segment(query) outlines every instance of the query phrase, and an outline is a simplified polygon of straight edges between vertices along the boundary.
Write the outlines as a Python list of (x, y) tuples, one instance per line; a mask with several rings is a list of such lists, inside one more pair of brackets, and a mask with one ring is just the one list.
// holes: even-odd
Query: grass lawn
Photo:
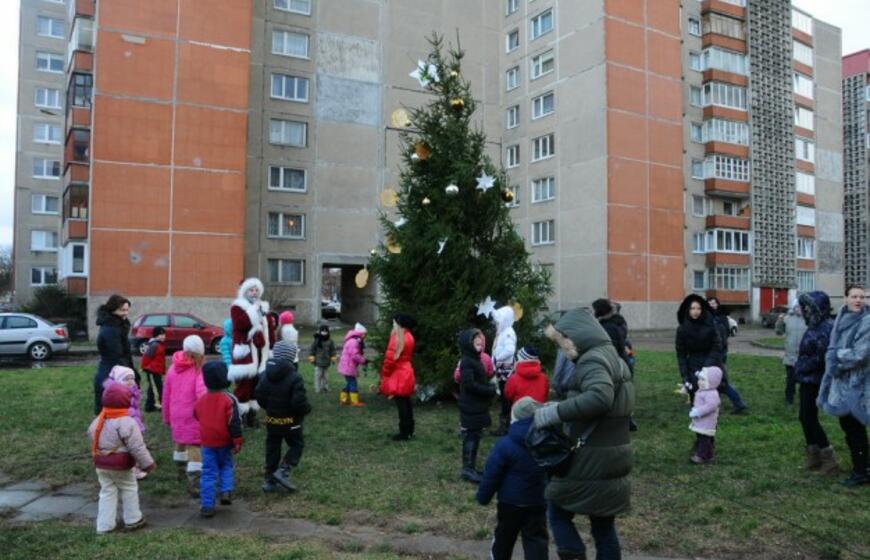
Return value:
[(775, 336), (773, 337), (767, 337), (759, 339), (758, 342), (766, 346), (778, 349), (784, 349), (785, 337), (779, 336)]
[[(678, 378), (672, 352), (640, 352), (637, 376), (638, 401), (633, 510), (617, 524), (628, 551), (673, 556), (763, 558), (854, 558), (870, 556), (870, 510), (867, 506), (870, 488), (848, 490), (838, 484), (841, 477), (825, 478), (802, 471), (803, 442), (796, 409), (785, 407), (783, 396), (784, 371), (778, 358), (729, 356), (730, 378), (750, 405), (750, 416), (731, 417), (725, 404), (719, 424), (716, 464), (697, 467), (687, 462), (694, 435), (688, 431), (687, 407), (673, 392)], [(262, 430), (248, 431), (237, 469), (238, 493), (252, 508), (288, 517), (302, 517), (329, 524), (360, 524), (409, 533), (428, 531), (461, 538), (488, 538), (494, 525), (494, 505), (484, 509), (473, 501), (473, 487), (458, 480), (459, 457), (458, 414), (452, 403), (420, 405), (416, 409), (417, 439), (400, 445), (387, 440), (396, 429), (396, 412), (390, 401), (368, 394), (376, 376), (360, 377), (367, 409), (338, 408), (339, 379), (333, 368), (330, 394), (310, 395), (315, 411), (306, 421), (306, 453), (294, 476), (303, 491), (293, 496), (263, 496), (259, 489), (264, 451)], [(40, 478), (52, 484), (95, 480), (84, 433), (90, 419), (92, 366), (0, 371), (0, 471), (16, 479)], [(140, 486), (143, 494), (194, 507), (175, 478), (168, 432), (157, 415), (147, 414), (147, 439), (160, 468)], [(0, 549), (38, 537), (43, 528), (19, 529), (14, 533), (3, 527)], [(845, 466), (847, 453), (836, 419), (824, 417), (823, 422)], [(63, 526), (58, 538), (77, 542), (80, 529)], [(90, 541), (93, 555), (134, 540), (113, 544)], [(313, 371), (306, 363), (301, 370), (310, 388)], [(270, 551), (251, 536), (253, 550)], [(481, 461), (495, 439), (485, 438)], [(182, 532), (168, 532), (167, 539), (182, 540)], [(587, 535), (587, 523), (577, 523)]]

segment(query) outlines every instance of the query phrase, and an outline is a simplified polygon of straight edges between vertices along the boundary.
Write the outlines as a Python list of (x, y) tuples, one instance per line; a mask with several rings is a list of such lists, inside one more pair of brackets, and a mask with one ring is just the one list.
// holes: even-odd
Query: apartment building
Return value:
[(57, 282), (57, 258), (60, 234), (61, 166), (63, 147), (64, 74), (66, 37), (66, 12), (63, 0), (20, 0), (18, 101), (17, 108), (17, 142), (14, 199), (14, 233), (13, 254), (15, 265), (14, 302), (20, 304), (30, 302), (35, 288)]
[(844, 208), (845, 230), (846, 284), (870, 285), (870, 212), (870, 141), (870, 124), (868, 116), (870, 109), (870, 48), (843, 57), (842, 65), (844, 164), (844, 187), (845, 193)]

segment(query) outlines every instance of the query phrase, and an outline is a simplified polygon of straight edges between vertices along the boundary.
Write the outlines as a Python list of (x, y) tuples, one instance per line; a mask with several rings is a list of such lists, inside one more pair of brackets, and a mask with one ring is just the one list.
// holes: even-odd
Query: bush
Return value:
[(32, 301), (20, 307), (22, 312), (34, 314), (53, 322), (66, 324), (71, 337), (76, 338), (87, 337), (86, 305), (85, 300), (71, 295), (59, 286), (45, 286), (35, 290)]

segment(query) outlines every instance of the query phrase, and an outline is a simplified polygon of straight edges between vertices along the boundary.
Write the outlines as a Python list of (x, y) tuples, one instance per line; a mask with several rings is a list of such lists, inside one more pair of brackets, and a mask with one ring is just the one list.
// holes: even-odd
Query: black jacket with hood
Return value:
[(458, 401), (458, 407), (460, 411), (460, 423), (462, 428), (469, 430), (482, 430), (491, 425), (489, 409), (492, 398), (497, 394), (494, 387), (489, 381), (480, 358), (480, 353), (474, 349), (473, 340), (480, 331), (476, 329), (469, 329), (461, 333), (459, 337), (459, 346), (461, 351), (460, 370), (460, 393)]
[(136, 372), (136, 380), (139, 384), (139, 375), (134, 366), (132, 356), (130, 344), (128, 338), (131, 326), (128, 319), (124, 319), (106, 310), (104, 306), (100, 306), (97, 311), (96, 324), (99, 328), (96, 343), (100, 358), (93, 382), (95, 395), (94, 408), (94, 413), (99, 414), (102, 408), (102, 397), (103, 385), (113, 367), (119, 365), (131, 368)]
[[(694, 373), (704, 367), (711, 366), (723, 366), (723, 345), (712, 309), (704, 298), (697, 294), (690, 294), (682, 302), (677, 313), (677, 318), (680, 325), (676, 330), (675, 345), (680, 375), (683, 381), (695, 384)], [(689, 315), (689, 307), (694, 302), (699, 302), (702, 311), (699, 318), (693, 320)]]
[[(265, 372), (261, 374), (255, 390), (255, 397), (258, 403), (266, 412), (267, 418), (266, 422), (268, 430), (275, 431), (288, 430), (302, 423), (303, 418), (311, 412), (311, 406), (307, 399), (302, 377), (297, 373), (295, 365), (284, 360), (275, 360), (271, 359), (267, 361)], [(277, 422), (270, 422), (270, 418), (282, 420), (290, 418), (288, 423)]]

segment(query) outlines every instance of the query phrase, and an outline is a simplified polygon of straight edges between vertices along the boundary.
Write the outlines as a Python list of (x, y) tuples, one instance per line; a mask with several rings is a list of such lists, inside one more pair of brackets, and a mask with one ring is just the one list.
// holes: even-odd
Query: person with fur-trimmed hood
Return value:
[(507, 435), (510, 419), (510, 411), (512, 402), (504, 396), (506, 383), (515, 371), (515, 356), (517, 349), (517, 337), (513, 325), (515, 321), (515, 313), (512, 306), (502, 306), (493, 312), (491, 318), (496, 328), (496, 334), (493, 342), (492, 355), (498, 380), (499, 393), (502, 397), (499, 421), (499, 426), (494, 435)]
[(239, 402), (239, 410), (249, 427), (256, 426), (256, 411), (258, 407), (254, 395), (258, 375), (265, 371), (266, 363), (270, 356), (270, 349), (274, 335), (270, 332), (269, 309), (268, 303), (262, 300), (264, 289), (262, 282), (256, 278), (248, 278), (242, 282), (238, 290), (237, 298), (231, 305), (230, 312), (232, 327), (232, 362), (228, 369), (228, 379), (235, 383), (234, 394)]

